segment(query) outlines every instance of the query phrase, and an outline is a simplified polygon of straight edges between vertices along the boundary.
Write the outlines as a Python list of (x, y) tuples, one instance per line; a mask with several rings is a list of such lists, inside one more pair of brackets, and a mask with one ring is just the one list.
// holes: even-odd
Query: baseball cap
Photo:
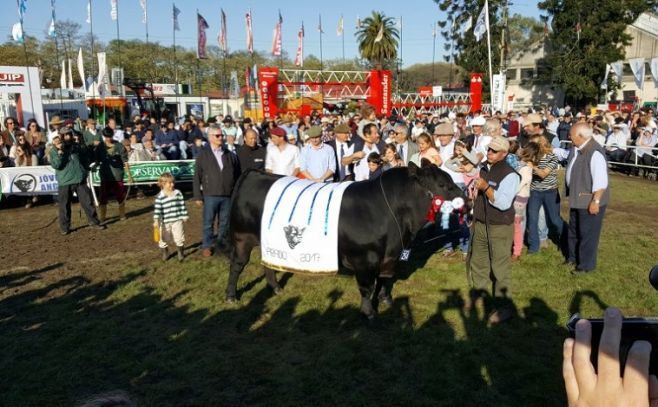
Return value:
[(510, 147), (509, 142), (508, 140), (502, 137), (494, 137), (490, 143), (489, 142), (488, 148), (498, 152), (503, 151), (508, 152)]

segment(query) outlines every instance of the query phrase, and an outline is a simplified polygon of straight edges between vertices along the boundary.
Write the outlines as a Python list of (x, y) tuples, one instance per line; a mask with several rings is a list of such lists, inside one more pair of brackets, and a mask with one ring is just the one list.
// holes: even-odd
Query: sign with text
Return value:
[(278, 86), (278, 68), (272, 67), (262, 67), (258, 69), (258, 81), (261, 98), (261, 103), (264, 117), (268, 119), (272, 119), (276, 117), (278, 110), (277, 104)]
[[(194, 174), (195, 165), (194, 160), (182, 160), (178, 161), (153, 161), (135, 162), (129, 163), (129, 171), (130, 175), (128, 175), (128, 171), (124, 172), (124, 183), (143, 184), (152, 184), (157, 183), (159, 177), (164, 173), (169, 172), (174, 176), (177, 182), (191, 181)], [(100, 185), (100, 176), (98, 172), (92, 172), (92, 183), (95, 187)]]

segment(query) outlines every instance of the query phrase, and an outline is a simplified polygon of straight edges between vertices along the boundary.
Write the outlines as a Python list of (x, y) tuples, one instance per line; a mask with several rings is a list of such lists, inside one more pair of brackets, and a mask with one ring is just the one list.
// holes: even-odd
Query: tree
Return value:
[[(401, 75), (400, 88), (402, 92), (416, 92), (419, 87), (430, 86), (437, 84), (448, 84), (450, 79), (450, 73), (451, 65), (446, 63), (436, 63), (435, 70), (435, 79), (433, 83), (432, 78), (432, 63), (427, 63), (425, 64), (415, 64), (404, 69), (403, 71), (403, 75)], [(460, 68), (453, 68), (453, 81), (458, 80), (462, 76)]]
[[(625, 0), (622, 8), (617, 0), (601, 0), (585, 4), (578, 0), (545, 0), (539, 3), (539, 8), (546, 11), (552, 19), (551, 23), (552, 31), (548, 38), (548, 55), (538, 64), (545, 68), (544, 76), (552, 79), (555, 84), (561, 86), (567, 96), (580, 106), (590, 102), (596, 102), (601, 91), (600, 86), (604, 76), (604, 67), (608, 63), (624, 59), (624, 47), (631, 43), (632, 37), (625, 31), (627, 26), (637, 19), (640, 14), (649, 10), (655, 10), (658, 5), (657, 0)], [(576, 31), (580, 27), (580, 34)]]
[(518, 14), (514, 14), (508, 18), (507, 29), (507, 49), (506, 56), (510, 57), (516, 54), (531, 50), (533, 46), (541, 42), (544, 35), (544, 23), (532, 17), (524, 16)]
[(395, 18), (387, 17), (382, 13), (373, 11), (371, 16), (365, 18), (361, 23), (355, 34), (358, 44), (359, 51), (363, 59), (368, 60), (370, 64), (378, 69), (381, 69), (388, 63), (396, 62), (399, 37), (399, 32), (395, 25)]
[[(478, 42), (472, 32), (484, 4), (484, 0), (434, 0), (442, 11), (447, 12), (448, 20), (439, 22), (441, 33), (446, 42), (444, 49), (449, 52), (447, 62), (452, 55), (456, 64), (460, 66), (465, 72), (488, 72), (488, 53), (486, 37)], [(492, 72), (497, 72), (501, 69), (500, 65), (501, 41), (504, 28), (503, 20), (503, 11), (505, 0), (492, 0), (488, 1), (489, 13), (492, 60)], [(472, 28), (462, 34), (461, 28), (470, 17), (472, 21)], [(489, 75), (484, 75), (484, 86), (488, 89)]]

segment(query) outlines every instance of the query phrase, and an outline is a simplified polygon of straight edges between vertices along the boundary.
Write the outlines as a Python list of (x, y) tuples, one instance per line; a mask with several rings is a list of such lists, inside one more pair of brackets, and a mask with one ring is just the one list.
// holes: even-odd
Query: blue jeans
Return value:
[(563, 226), (563, 221), (560, 216), (559, 207), (559, 197), (557, 189), (545, 191), (539, 191), (531, 190), (527, 208), (528, 240), (528, 254), (536, 253), (539, 249), (540, 242), (539, 235), (539, 214), (540, 206), (544, 208), (545, 215), (546, 219), (555, 231), (558, 241), (560, 243)]
[(217, 240), (221, 245), (226, 240), (229, 223), (229, 215), (231, 200), (229, 196), (203, 196), (203, 228), (202, 249), (208, 249), (213, 248), (215, 242), (214, 239), (214, 225), (215, 219), (218, 215), (218, 227)]

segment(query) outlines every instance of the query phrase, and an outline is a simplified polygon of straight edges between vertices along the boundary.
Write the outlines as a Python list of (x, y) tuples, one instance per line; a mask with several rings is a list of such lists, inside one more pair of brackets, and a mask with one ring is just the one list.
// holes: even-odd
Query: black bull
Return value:
[[(425, 218), (433, 196), (441, 196), (448, 200), (463, 196), (462, 192), (453, 182), (448, 174), (424, 160), (421, 168), (412, 163), (406, 168), (396, 168), (386, 171), (380, 178), (354, 183), (345, 190), (340, 209), (338, 228), (339, 273), (354, 272), (362, 299), (361, 310), (369, 318), (376, 314), (371, 302), (377, 294), (389, 302), (396, 266), (404, 246), (408, 248), (416, 234), (426, 222)], [(229, 233), (232, 245), (231, 263), (227, 289), (227, 301), (235, 302), (237, 298), (236, 292), (239, 275), (249, 260), (252, 249), (259, 245), (262, 213), (267, 192), (280, 177), (257, 171), (248, 171), (241, 177), (236, 185), (232, 198)], [(268, 283), (276, 293), (281, 290), (276, 280), (274, 271), (266, 268), (265, 274)]]

